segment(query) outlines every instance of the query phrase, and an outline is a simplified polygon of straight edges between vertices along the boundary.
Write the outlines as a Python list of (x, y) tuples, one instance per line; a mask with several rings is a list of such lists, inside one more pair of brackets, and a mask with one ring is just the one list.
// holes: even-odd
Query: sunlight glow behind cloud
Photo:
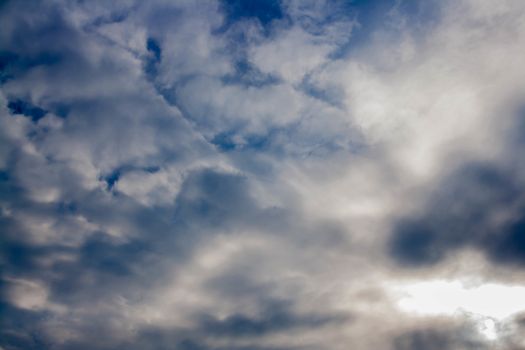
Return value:
[(515, 286), (489, 283), (476, 286), (469, 286), (459, 281), (452, 281), (438, 280), (436, 281), (428, 281), (405, 284), (396, 288), (402, 296), (398, 301), (398, 305), (403, 311), (424, 314), (443, 314), (452, 315), (463, 312), (468, 312), (502, 320), (518, 313), (525, 311), (525, 286)]
[(404, 312), (423, 316), (428, 315), (440, 315), (471, 318), (475, 322), (479, 332), (490, 340), (495, 340), (498, 336), (497, 326), (499, 322), (507, 321), (513, 316), (525, 311), (525, 286), (495, 284), (491, 283), (475, 286), (459, 281), (436, 280), (429, 281), (406, 283), (393, 288), (398, 297), (397, 306)]

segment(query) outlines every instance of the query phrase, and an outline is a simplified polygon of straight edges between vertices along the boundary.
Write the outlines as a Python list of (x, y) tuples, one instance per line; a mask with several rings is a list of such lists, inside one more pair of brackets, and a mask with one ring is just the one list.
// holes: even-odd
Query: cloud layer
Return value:
[[(519, 0), (385, 1), (262, 0), (258, 1), (94, 1), (0, 1), (0, 349), (165, 349), (198, 350), (379, 349), (393, 350), (438, 349), (525, 349), (525, 309), (514, 293), (525, 286), (525, 164), (522, 158), (525, 85), (525, 3)], [(473, 300), (469, 305), (457, 306), (459, 300)]]

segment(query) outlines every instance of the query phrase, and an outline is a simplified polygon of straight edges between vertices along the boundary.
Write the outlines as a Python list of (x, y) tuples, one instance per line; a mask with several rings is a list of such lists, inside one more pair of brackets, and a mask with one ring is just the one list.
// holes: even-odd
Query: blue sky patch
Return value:
[(265, 27), (273, 21), (283, 18), (284, 14), (279, 0), (259, 0), (255, 1), (235, 0), (222, 0), (221, 2), (229, 23), (245, 19), (256, 19)]
[(14, 100), (9, 102), (7, 106), (13, 115), (22, 115), (30, 118), (33, 122), (37, 122), (44, 117), (47, 113), (47, 111), (39, 107), (35, 106), (28, 102), (21, 100)]

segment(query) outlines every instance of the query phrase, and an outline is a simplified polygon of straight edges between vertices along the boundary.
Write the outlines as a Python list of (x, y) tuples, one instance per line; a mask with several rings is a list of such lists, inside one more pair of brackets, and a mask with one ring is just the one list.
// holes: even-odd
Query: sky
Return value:
[(0, 2), (0, 350), (349, 350), (525, 350), (525, 121), (525, 2), (521, 0), (88, 0), (4, 0)]

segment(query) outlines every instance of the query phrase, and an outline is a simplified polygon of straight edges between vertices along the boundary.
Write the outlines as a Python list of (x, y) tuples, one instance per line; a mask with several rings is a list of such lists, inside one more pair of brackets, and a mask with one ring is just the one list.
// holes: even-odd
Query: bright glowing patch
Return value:
[(497, 338), (497, 334), (496, 323), (495, 321), (489, 318), (490, 319), (485, 319), (482, 323), (479, 330), (481, 334), (483, 334), (487, 339), (492, 340), (496, 339)]
[(496, 284), (486, 284), (474, 287), (469, 287), (458, 281), (451, 282), (445, 281), (431, 281), (400, 285), (395, 291), (401, 292), (401, 296), (397, 303), (398, 307), (405, 312), (427, 315), (451, 315), (466, 314), (475, 315), (477, 325), (480, 333), (490, 340), (497, 339), (497, 323), (517, 313), (525, 311), (525, 287)]

